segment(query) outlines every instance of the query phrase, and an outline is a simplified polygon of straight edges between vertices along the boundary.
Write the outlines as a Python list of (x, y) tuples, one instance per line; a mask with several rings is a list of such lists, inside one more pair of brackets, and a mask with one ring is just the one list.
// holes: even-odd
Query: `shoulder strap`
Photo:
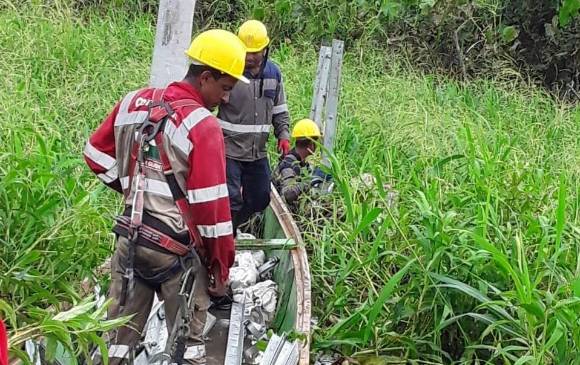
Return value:
[(197, 249), (203, 251), (203, 242), (192, 215), (190, 206), (185, 195), (179, 186), (176, 178), (172, 169), (171, 163), (166, 153), (162, 133), (158, 133), (155, 138), (159, 153), (162, 163), (165, 177), (170, 189), (172, 196), (188, 230), (191, 239)]
[(199, 103), (192, 99), (180, 99), (182, 100), (172, 101), (174, 102), (169, 102), (169, 104), (173, 110), (174, 110), (181, 107), (192, 106), (197, 106), (200, 104)]
[[(134, 140), (131, 150), (131, 154), (129, 162), (128, 171), (128, 182), (127, 187), (122, 190), (126, 200), (128, 198), (131, 192), (133, 181), (135, 169), (140, 148), (141, 148), (141, 140), (140, 135), (137, 135)], [(159, 110), (158, 106), (162, 100), (162, 96), (165, 90), (156, 88), (153, 92), (152, 98), (148, 105), (148, 114), (147, 119), (140, 123), (141, 127), (145, 122), (149, 121), (153, 122), (153, 118), (158, 118), (162, 116), (162, 114)]]

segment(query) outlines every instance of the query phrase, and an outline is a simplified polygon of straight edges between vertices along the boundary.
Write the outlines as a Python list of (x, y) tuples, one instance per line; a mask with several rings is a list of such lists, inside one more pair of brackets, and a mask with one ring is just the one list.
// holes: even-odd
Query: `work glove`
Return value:
[(278, 151), (284, 156), (288, 154), (290, 150), (290, 144), (289, 140), (285, 139), (279, 139), (278, 142)]

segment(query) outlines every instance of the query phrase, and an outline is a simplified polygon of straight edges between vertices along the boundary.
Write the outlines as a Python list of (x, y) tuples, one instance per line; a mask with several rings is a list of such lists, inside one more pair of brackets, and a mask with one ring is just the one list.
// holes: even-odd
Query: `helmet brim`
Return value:
[(255, 53), (263, 51), (268, 45), (267, 43), (265, 46), (254, 48), (250, 48), (246, 47), (246, 52), (249, 53)]
[(240, 81), (241, 81), (246, 84), (248, 84), (251, 82), (243, 75), (238, 75), (220, 70), (220, 69), (210, 64), (202, 62), (194, 57), (186, 51), (184, 53), (195, 63), (199, 65), (203, 65), (214, 68), (216, 70), (235, 78)]
[(292, 135), (291, 137), (294, 139), (322, 139), (322, 134), (318, 135)]
[(249, 53), (254, 53), (263, 51), (264, 49), (268, 47), (270, 43), (270, 39), (268, 37), (264, 45), (262, 45), (258, 47), (247, 47), (246, 45), (246, 52)]

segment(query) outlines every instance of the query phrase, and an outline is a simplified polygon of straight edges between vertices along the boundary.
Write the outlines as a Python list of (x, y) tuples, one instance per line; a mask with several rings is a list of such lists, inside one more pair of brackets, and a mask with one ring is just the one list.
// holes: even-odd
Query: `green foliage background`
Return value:
[[(292, 118), (308, 115), (319, 42), (334, 36), (347, 40), (339, 116), (340, 124), (333, 170), (337, 185), (336, 193), (316, 203), (304, 201), (305, 215), (299, 220), (309, 247), (317, 325), (313, 338), (313, 350), (333, 349), (362, 358), (372, 355), (394, 363), (515, 364), (569, 364), (578, 363), (580, 280), (579, 250), (580, 236), (580, 110), (556, 99), (535, 85), (535, 68), (566, 61), (574, 71), (577, 23), (574, 3), (529, 2), (330, 2), (295, 2), (199, 2), (198, 26), (221, 24), (233, 30), (246, 15), (264, 16), (277, 39), (273, 56), (284, 72)], [(79, 284), (86, 276), (99, 278), (96, 269), (112, 251), (111, 220), (119, 208), (117, 198), (98, 183), (84, 165), (81, 155), (87, 137), (125, 92), (147, 84), (156, 10), (153, 2), (91, 1), (43, 1), (13, 2), (0, 1), (0, 108), (4, 111), (0, 129), (0, 312), (9, 325), (13, 355), (27, 338), (46, 337), (54, 351), (58, 342), (80, 355), (92, 343), (100, 344), (97, 334), (119, 323), (102, 322), (102, 309), (95, 311)], [(455, 48), (458, 42), (465, 61), (466, 82), (449, 77), (449, 71), (464, 76)], [(370, 172), (377, 180), (368, 187), (359, 176)], [(543, 49), (525, 46), (545, 41)], [(574, 95), (574, 83), (563, 95)], [(530, 61), (517, 55), (531, 53)]]
[[(530, 80), (569, 100), (577, 100), (580, 94), (580, 23), (578, 19), (580, 0), (320, 0), (228, 0), (224, 1), (197, 1), (196, 24), (199, 28), (221, 26), (235, 30), (242, 20), (250, 17), (260, 19), (267, 23), (277, 43), (307, 39), (317, 48), (321, 41), (330, 41), (333, 37), (345, 40), (348, 48), (361, 44), (365, 49), (374, 48), (412, 60), (413, 67), (429, 72), (441, 72), (464, 79), (491, 76), (508, 80)], [(157, 7), (155, 0), (76, 0), (71, 2), (76, 9), (97, 8), (106, 11), (113, 9), (124, 9), (133, 14), (147, 12), (156, 15)]]

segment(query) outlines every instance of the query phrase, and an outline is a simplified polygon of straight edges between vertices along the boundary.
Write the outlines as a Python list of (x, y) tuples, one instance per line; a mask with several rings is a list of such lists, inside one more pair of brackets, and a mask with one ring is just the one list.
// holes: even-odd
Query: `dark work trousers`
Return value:
[(227, 183), (232, 214), (233, 231), (235, 235), (238, 226), (246, 222), (254, 213), (263, 211), (270, 204), (270, 181), (271, 173), (267, 157), (254, 161), (242, 161), (226, 158), (226, 163)]
[[(122, 293), (122, 282), (125, 262), (128, 254), (128, 241), (125, 237), (119, 236), (111, 264), (111, 282), (109, 292), (109, 297), (112, 301), (108, 309), (108, 319), (113, 319), (123, 316), (135, 315), (128, 325), (110, 331), (107, 336), (110, 343), (108, 350), (109, 364), (118, 365), (129, 363), (130, 351), (138, 345), (152, 305), (155, 293), (164, 301), (168, 332), (171, 333), (179, 308), (179, 299), (178, 294), (181, 288), (181, 279), (183, 271), (180, 271), (166, 281), (155, 288), (140, 279), (136, 278), (133, 297), (129, 297), (125, 307), (121, 308), (119, 303)], [(209, 281), (206, 268), (198, 266), (194, 292), (193, 308), (189, 308), (192, 316), (189, 326), (189, 335), (186, 341), (186, 350), (183, 364), (206, 364), (205, 342), (202, 335), (210, 302), (209, 294), (207, 292)], [(146, 269), (156, 272), (161, 272), (172, 266), (178, 259), (176, 255), (162, 253), (143, 246), (137, 245), (135, 249), (135, 268)], [(99, 350), (94, 359), (97, 364), (103, 363)]]

